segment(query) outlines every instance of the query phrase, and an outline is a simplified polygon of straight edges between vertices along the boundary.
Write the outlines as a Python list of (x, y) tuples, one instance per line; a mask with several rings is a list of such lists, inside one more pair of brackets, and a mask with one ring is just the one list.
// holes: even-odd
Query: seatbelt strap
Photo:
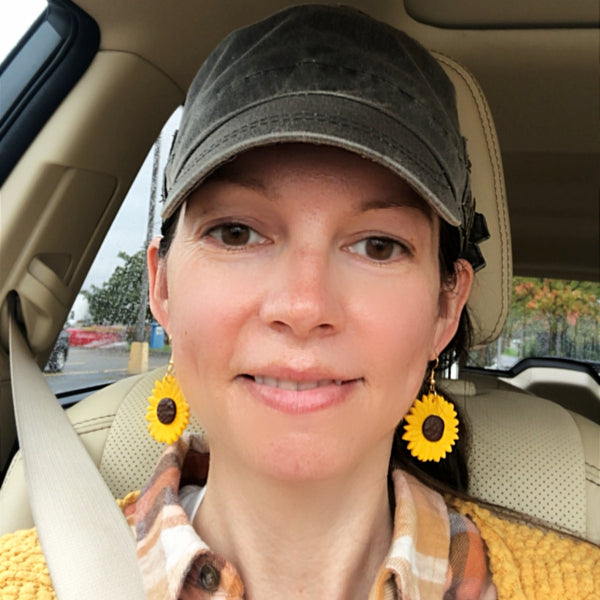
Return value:
[(116, 502), (59, 403), (47, 384), (14, 318), (10, 314), (9, 331), (10, 359), (13, 401), (31, 508), (41, 545), (58, 600), (79, 600), (91, 598), (95, 600), (141, 600), (145, 598), (132, 533)]

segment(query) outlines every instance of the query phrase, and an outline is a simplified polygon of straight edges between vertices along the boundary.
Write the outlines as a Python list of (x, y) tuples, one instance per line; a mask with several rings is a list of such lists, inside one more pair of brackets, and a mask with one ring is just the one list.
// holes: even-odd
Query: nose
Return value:
[(288, 332), (299, 338), (305, 338), (332, 334), (340, 329), (343, 320), (342, 291), (328, 252), (305, 248), (295, 248), (283, 252), (270, 274), (269, 283), (261, 307), (261, 319), (272, 328), (282, 332)]

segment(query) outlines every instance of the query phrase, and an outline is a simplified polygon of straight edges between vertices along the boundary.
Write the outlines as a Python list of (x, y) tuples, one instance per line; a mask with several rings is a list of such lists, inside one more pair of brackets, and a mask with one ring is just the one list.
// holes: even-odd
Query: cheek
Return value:
[(169, 318), (175, 368), (183, 390), (193, 410), (208, 393), (213, 381), (223, 381), (230, 377), (229, 368), (236, 345), (255, 312), (256, 299), (252, 297), (250, 282), (212, 268), (201, 260), (173, 266), (169, 274)]
[(227, 330), (234, 325), (251, 301), (250, 295), (252, 291), (251, 280), (243, 274), (231, 272), (200, 258), (190, 258), (183, 256), (182, 260), (170, 265), (168, 276), (169, 292), (169, 318), (172, 325), (172, 335), (175, 341), (186, 340), (191, 343), (204, 341), (203, 346), (219, 342), (219, 337), (214, 335), (216, 330), (222, 332), (221, 337), (226, 337)]
[(376, 289), (371, 290), (378, 299), (373, 301), (367, 312), (363, 312), (360, 322), (363, 328), (361, 337), (365, 348), (365, 353), (370, 363), (370, 369), (374, 374), (373, 381), (379, 383), (385, 389), (381, 391), (404, 406), (408, 402), (408, 407), (421, 386), (422, 378), (428, 362), (432, 357), (438, 316), (438, 299), (435, 285), (427, 285), (420, 281), (415, 281), (407, 285), (375, 294)]

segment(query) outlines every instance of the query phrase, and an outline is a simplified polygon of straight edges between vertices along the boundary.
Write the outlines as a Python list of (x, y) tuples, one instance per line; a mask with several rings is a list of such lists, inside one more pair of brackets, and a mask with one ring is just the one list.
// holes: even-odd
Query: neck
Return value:
[(195, 527), (211, 548), (236, 566), (244, 583), (247, 599), (252, 600), (274, 597), (297, 598), (365, 599), (368, 595), (378, 570), (388, 552), (392, 536), (392, 521), (389, 504), (386, 468), (375, 474), (373, 470), (357, 469), (350, 475), (335, 480), (293, 483), (240, 473), (233, 476), (230, 464), (227, 471), (219, 469), (218, 457), (212, 455), (206, 494), (194, 522)]

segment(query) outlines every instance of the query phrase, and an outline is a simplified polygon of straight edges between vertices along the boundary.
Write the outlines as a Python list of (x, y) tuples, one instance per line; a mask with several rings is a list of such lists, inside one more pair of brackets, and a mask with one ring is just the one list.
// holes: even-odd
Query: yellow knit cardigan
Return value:
[(497, 516), (474, 502), (455, 500), (450, 503), (460, 512), (470, 517), (479, 529), (487, 547), (490, 569), (497, 588), (499, 600), (600, 600), (600, 547), (593, 544)]
[[(600, 547), (587, 542), (577, 540), (503, 518), (472, 502), (452, 500), (451, 505), (460, 512), (470, 517), (479, 528), (487, 546), (490, 566), (497, 589), (499, 600), (600, 600)], [(56, 600), (35, 528), (0, 537), (0, 600)], [(132, 502), (136, 495), (129, 495), (124, 503)]]

